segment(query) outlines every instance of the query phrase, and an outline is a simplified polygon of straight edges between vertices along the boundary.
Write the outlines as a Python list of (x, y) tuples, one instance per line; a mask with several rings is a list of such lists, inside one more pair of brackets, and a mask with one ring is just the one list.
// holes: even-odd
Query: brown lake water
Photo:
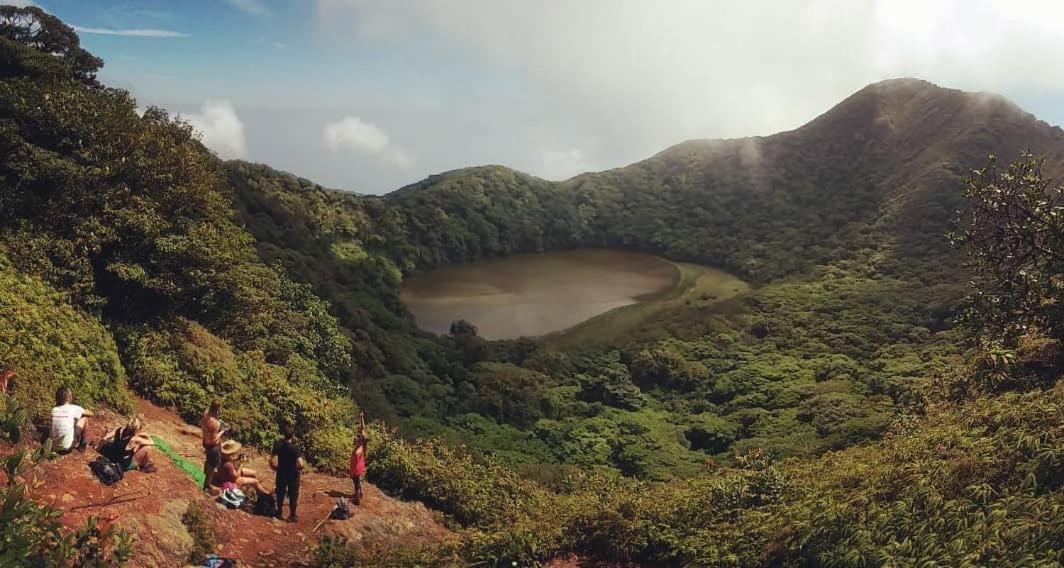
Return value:
[(626, 251), (598, 249), (580, 249), (532, 254), (524, 254), (445, 267), (406, 279), (401, 288), (401, 299), (415, 317), (419, 328), (439, 334), (447, 334), (453, 320), (464, 319), (474, 324), (483, 338), (496, 339), (537, 336), (565, 329), (605, 312), (650, 298), (673, 289), (679, 282), (680, 272), (673, 264), (654, 256)]

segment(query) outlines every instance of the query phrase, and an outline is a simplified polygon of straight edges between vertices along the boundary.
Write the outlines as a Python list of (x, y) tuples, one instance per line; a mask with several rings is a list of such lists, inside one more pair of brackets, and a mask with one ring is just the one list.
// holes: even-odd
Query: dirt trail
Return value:
[[(313, 527), (330, 512), (336, 499), (352, 496), (351, 480), (307, 472), (302, 479), (298, 523), (291, 523), (222, 508), (160, 452), (153, 455), (159, 471), (151, 474), (130, 471), (120, 483), (108, 488), (96, 480), (87, 465), (98, 455), (92, 448), (83, 453), (76, 452), (36, 467), (30, 475), (33, 499), (53, 505), (63, 512), (63, 523), (71, 527), (84, 525), (89, 516), (111, 520), (136, 536), (135, 556), (130, 566), (184, 566), (193, 541), (180, 521), (190, 501), (201, 500), (214, 523), (219, 555), (238, 559), (240, 566), (293, 566), (304, 560), (310, 547), (326, 534), (342, 535), (355, 542), (384, 546), (399, 542), (436, 541), (449, 534), (434, 513), (419, 503), (403, 502), (386, 495), (371, 485), (366, 485), (362, 506), (353, 508), (354, 516), (346, 521), (328, 520), (316, 534)], [(199, 428), (184, 423), (175, 413), (138, 400), (138, 413), (146, 417), (146, 432), (160, 437), (191, 462), (202, 464)], [(90, 439), (97, 439), (123, 421), (122, 417), (104, 412), (90, 426)], [(268, 489), (273, 489), (273, 476), (268, 467), (267, 457), (249, 452), (249, 466), (257, 470)]]

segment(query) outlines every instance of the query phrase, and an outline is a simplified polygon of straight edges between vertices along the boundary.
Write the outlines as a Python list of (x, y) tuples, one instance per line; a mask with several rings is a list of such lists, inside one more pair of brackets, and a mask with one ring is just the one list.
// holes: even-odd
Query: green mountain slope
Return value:
[[(88, 406), (104, 401), (128, 408), (121, 368), (114, 369), (116, 349), (130, 384), (160, 403), (179, 408), (186, 417), (196, 417), (213, 396), (245, 411), (232, 425), (246, 441), (274, 438), (278, 419), (296, 420), (307, 435), (319, 424), (337, 424), (339, 444), (348, 443), (352, 409), (341, 372), (349, 366), (349, 346), (323, 301), (257, 257), (252, 236), (233, 223), (231, 197), (220, 176), (219, 161), (197, 141), (190, 127), (153, 108), (139, 115), (129, 93), (98, 84), (94, 74), (102, 63), (81, 48), (74, 31), (36, 7), (0, 9), (0, 240), (5, 281), (26, 282), (12, 291), (5, 286), (4, 311), (16, 310), (14, 340), (4, 339), (3, 363), (25, 373), (27, 387), (15, 394), (39, 419), (53, 393), (44, 392), (64, 381), (77, 388), (76, 399)], [(41, 302), (51, 311), (52, 332), (41, 334), (44, 323), (21, 311)], [(242, 364), (230, 369), (224, 357), (179, 357), (198, 348), (217, 355), (233, 351)], [(345, 452), (334, 442), (311, 450), (323, 463)], [(71, 362), (71, 366), (27, 359), (46, 356)], [(284, 386), (269, 391), (263, 374)]]
[[(958, 363), (962, 349), (951, 322), (968, 278), (944, 236), (961, 201), (960, 180), (990, 152), (1012, 157), (1028, 147), (1049, 155), (1049, 171), (1064, 163), (1064, 135), (1000, 97), (940, 88), (924, 81), (901, 78), (868, 86), (801, 128), (767, 137), (682, 143), (632, 166), (553, 183), (497, 166), (468, 168), (433, 176), (379, 198), (344, 194), (255, 164), (227, 163), (241, 221), (257, 239), (260, 257), (280, 263), (331, 303), (356, 347), (356, 398), (380, 415), (399, 420), (410, 434), (442, 435), (518, 463), (598, 465), (661, 478), (696, 471), (707, 454), (725, 458), (730, 450), (764, 446), (781, 455), (810, 454), (879, 435), (896, 408), (932, 377)], [(492, 342), (470, 352), (455, 338), (434, 339), (416, 331), (396, 295), (400, 275), (480, 258), (581, 246), (620, 247), (724, 267), (760, 285), (756, 290), (728, 302), (673, 306), (640, 325), (641, 331), (607, 345), (567, 344), (564, 352), (524, 342)], [(522, 367), (540, 373), (540, 385), (525, 397), (525, 421), (515, 422), (486, 407), (498, 388), (511, 388), (497, 365), (490, 380), (482, 372), (485, 363)], [(653, 449), (628, 457), (624, 449), (643, 445)], [(603, 393), (631, 392), (628, 403)]]
[(1064, 135), (998, 96), (943, 89), (923, 81), (902, 78), (868, 86), (800, 129), (765, 137), (685, 142), (629, 167), (585, 175), (554, 185), (497, 167), (472, 168), (435, 176), (384, 197), (418, 221), (407, 224), (408, 237), (429, 250), (444, 248), (444, 258), (421, 255), (417, 268), (442, 260), (452, 262), (491, 253), (497, 240), (504, 241), (501, 250), (531, 251), (563, 245), (619, 246), (663, 254), (669, 258), (721, 266), (761, 283), (838, 257), (837, 248), (848, 247), (861, 230), (883, 228), (887, 238), (902, 239), (894, 252), (912, 260), (945, 253), (941, 236), (961, 198), (955, 189), (961, 178), (993, 152), (1009, 160), (1025, 149), (1050, 155), (1050, 164), (1060, 165)]

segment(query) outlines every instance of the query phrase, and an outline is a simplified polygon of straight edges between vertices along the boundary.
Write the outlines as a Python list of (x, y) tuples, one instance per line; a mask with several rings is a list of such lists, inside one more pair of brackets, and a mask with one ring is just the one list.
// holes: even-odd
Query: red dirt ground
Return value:
[[(386, 495), (367, 483), (362, 506), (353, 508), (354, 516), (346, 521), (328, 520), (317, 533), (312, 529), (327, 515), (338, 497), (351, 497), (351, 480), (307, 472), (302, 479), (298, 523), (289, 523), (220, 507), (162, 453), (152, 456), (159, 469), (154, 473), (129, 472), (120, 483), (108, 488), (96, 480), (87, 465), (97, 454), (91, 448), (83, 453), (76, 452), (36, 466), (27, 475), (33, 498), (64, 511), (63, 523), (71, 527), (84, 525), (89, 516), (111, 520), (136, 536), (133, 567), (171, 567), (184, 565), (192, 542), (180, 519), (191, 501), (200, 500), (214, 522), (218, 555), (239, 559), (239, 566), (294, 566), (305, 559), (310, 547), (326, 534), (342, 535), (354, 542), (381, 548), (397, 542), (438, 541), (449, 534), (436, 515), (421, 504), (400, 501)], [(137, 412), (146, 418), (146, 432), (160, 437), (192, 463), (203, 463), (199, 428), (185, 424), (176, 414), (140, 400)], [(97, 439), (123, 421), (122, 417), (104, 412), (90, 424), (90, 439)], [(257, 470), (269, 490), (274, 486), (265, 455), (252, 455), (248, 466)]]

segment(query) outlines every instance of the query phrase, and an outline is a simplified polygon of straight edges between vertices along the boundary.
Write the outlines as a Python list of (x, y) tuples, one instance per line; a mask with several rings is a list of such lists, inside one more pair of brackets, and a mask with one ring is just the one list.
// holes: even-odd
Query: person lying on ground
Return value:
[(137, 417), (130, 420), (126, 426), (118, 428), (106, 435), (101, 442), (98, 450), (105, 457), (126, 471), (138, 470), (148, 474), (156, 471), (156, 467), (150, 459), (151, 448), (155, 445), (152, 439), (143, 432), (143, 421)]
[(277, 441), (274, 445), (271, 453), (270, 466), (276, 473), (275, 492), (277, 510), (276, 517), (281, 519), (284, 500), (288, 495), (290, 511), (289, 522), (298, 522), (297, 508), (299, 493), (301, 472), (305, 467), (305, 462), (299, 445), (295, 439), (295, 430), (292, 425), (287, 423), (282, 426), (283, 439)]
[(212, 485), (224, 489), (227, 484), (233, 484), (242, 489), (249, 487), (254, 488), (261, 496), (269, 493), (257, 477), (257, 472), (249, 468), (241, 467), (241, 463), (245, 460), (245, 456), (241, 454), (242, 443), (232, 440), (227, 440), (220, 445), (222, 464), (214, 474), (212, 480)]
[(51, 412), (51, 425), (50, 436), (53, 442), (53, 449), (60, 454), (68, 454), (74, 447), (83, 452), (87, 444), (86, 435), (89, 419), (93, 416), (92, 412), (72, 403), (73, 395), (70, 389), (66, 387), (62, 387), (57, 390), (55, 398), (56, 405)]
[(212, 484), (212, 477), (222, 462), (220, 446), (223, 436), (228, 432), (228, 428), (220, 418), (221, 410), (221, 400), (215, 399), (210, 404), (208, 408), (203, 414), (200, 423), (202, 434), (202, 442), (205, 453), (204, 474), (204, 490), (208, 490)]
[(360, 428), (356, 437), (349, 465), (349, 471), (354, 487), (354, 493), (351, 501), (356, 505), (360, 504), (363, 497), (362, 479), (365, 473), (366, 465), (365, 461), (367, 445), (365, 420), (362, 411), (359, 415), (360, 424)]

